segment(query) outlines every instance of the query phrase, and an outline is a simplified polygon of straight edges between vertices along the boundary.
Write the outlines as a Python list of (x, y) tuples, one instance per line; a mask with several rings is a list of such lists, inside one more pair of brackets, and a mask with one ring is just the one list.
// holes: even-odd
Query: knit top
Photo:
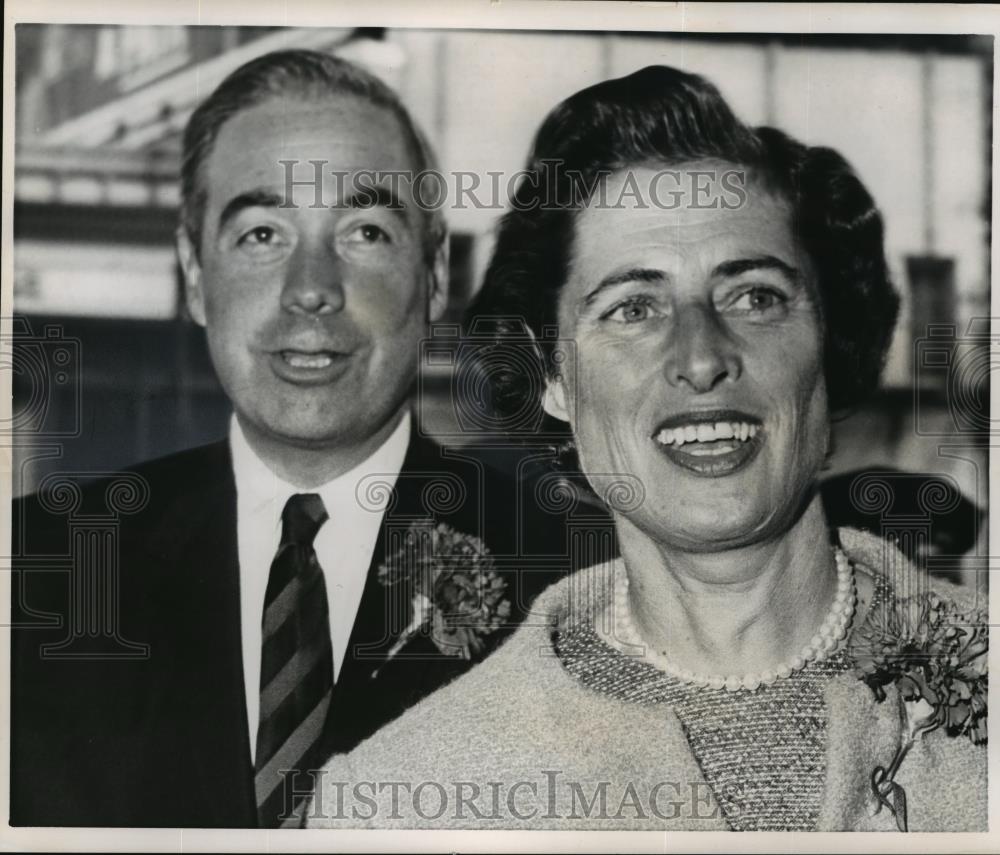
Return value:
[[(337, 828), (522, 830), (699, 831), (800, 824), (818, 831), (896, 831), (896, 822), (888, 809), (873, 810), (871, 775), (876, 766), (887, 766), (902, 743), (901, 698), (896, 685), (888, 685), (881, 701), (853, 673), (826, 673), (838, 667), (834, 661), (782, 681), (799, 689), (800, 698), (780, 691), (758, 692), (758, 700), (724, 697), (730, 713), (712, 707), (711, 694), (704, 693), (705, 711), (678, 711), (664, 679), (649, 669), (635, 686), (627, 687), (594, 659), (593, 639), (570, 634), (576, 624), (591, 624), (609, 605), (610, 582), (622, 567), (614, 563), (578, 571), (542, 593), (527, 621), (486, 661), (428, 697), (346, 755), (332, 756), (318, 776), (316, 794), (303, 817), (310, 827)], [(979, 831), (987, 826), (986, 749), (938, 728), (914, 744), (894, 779), (905, 790), (911, 831)], [(750, 715), (742, 703), (800, 704), (802, 715), (788, 715), (780, 750), (762, 753), (737, 759), (763, 731), (745, 726), (738, 746), (719, 744), (738, 717)], [(726, 783), (750, 772), (761, 779), (784, 763), (802, 763), (793, 789), (810, 791), (782, 802), (788, 814), (777, 818), (760, 806), (769, 796), (762, 784), (730, 801), (741, 806), (740, 817), (726, 802)], [(840, 529), (837, 538), (861, 578), (882, 577), (906, 561), (889, 543), (861, 532)], [(968, 608), (975, 593), (935, 580), (935, 592)], [(803, 696), (812, 684), (821, 695), (820, 713), (805, 711)], [(716, 726), (697, 732), (690, 724), (699, 716), (715, 717)], [(660, 699), (651, 703), (635, 695), (644, 691)], [(817, 781), (823, 781), (817, 814)]]
[[(622, 653), (607, 644), (588, 620), (557, 634), (553, 644), (564, 667), (588, 688), (628, 703), (670, 706), (680, 720), (692, 752), (727, 821), (734, 830), (763, 831), (814, 831), (819, 814), (825, 771), (827, 710), (824, 698), (824, 686), (833, 677), (852, 668), (843, 650), (752, 692), (695, 687), (661, 671), (644, 660)], [(876, 586), (872, 607), (878, 608), (885, 594), (885, 583)]]

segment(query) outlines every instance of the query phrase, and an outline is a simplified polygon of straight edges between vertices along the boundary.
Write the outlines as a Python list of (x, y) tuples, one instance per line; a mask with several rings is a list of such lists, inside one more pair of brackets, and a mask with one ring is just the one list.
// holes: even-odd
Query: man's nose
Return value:
[(703, 393), (711, 391), (724, 382), (737, 380), (742, 372), (742, 361), (738, 345), (713, 306), (690, 305), (678, 309), (671, 334), (666, 363), (667, 380), (674, 386), (682, 386), (697, 393)]
[(293, 313), (313, 315), (334, 314), (344, 307), (343, 270), (342, 262), (330, 246), (321, 241), (302, 241), (295, 249), (285, 270), (285, 278), (282, 294), (282, 308)]

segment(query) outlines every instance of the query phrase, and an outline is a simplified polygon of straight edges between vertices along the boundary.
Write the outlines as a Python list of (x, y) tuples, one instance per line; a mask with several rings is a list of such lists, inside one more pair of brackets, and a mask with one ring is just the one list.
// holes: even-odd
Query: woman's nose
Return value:
[(737, 380), (742, 371), (742, 360), (736, 343), (712, 306), (686, 306), (678, 312), (671, 333), (666, 365), (667, 377), (672, 385), (686, 387), (697, 394), (711, 391), (724, 382)]
[(344, 305), (343, 273), (342, 264), (336, 253), (322, 242), (315, 243), (303, 241), (294, 251), (285, 270), (285, 278), (282, 293), (282, 307), (291, 313), (325, 315), (340, 311)]

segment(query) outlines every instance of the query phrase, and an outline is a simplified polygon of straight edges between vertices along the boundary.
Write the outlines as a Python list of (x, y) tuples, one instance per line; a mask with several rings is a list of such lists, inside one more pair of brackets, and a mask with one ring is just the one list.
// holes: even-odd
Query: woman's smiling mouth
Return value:
[(692, 413), (671, 418), (662, 424), (652, 437), (656, 445), (671, 462), (698, 475), (713, 477), (730, 474), (746, 466), (758, 452), (764, 441), (763, 426), (757, 419), (736, 411), (714, 411), (710, 413)]

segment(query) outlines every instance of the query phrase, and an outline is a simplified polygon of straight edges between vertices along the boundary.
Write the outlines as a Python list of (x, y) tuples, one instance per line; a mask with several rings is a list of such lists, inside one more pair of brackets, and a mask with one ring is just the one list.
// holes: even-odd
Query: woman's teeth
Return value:
[(746, 441), (758, 433), (758, 425), (741, 422), (718, 422), (713, 425), (705, 423), (663, 429), (657, 434), (656, 439), (661, 445), (673, 445), (679, 447), (686, 443), (697, 442), (704, 443), (719, 440), (733, 440)]

